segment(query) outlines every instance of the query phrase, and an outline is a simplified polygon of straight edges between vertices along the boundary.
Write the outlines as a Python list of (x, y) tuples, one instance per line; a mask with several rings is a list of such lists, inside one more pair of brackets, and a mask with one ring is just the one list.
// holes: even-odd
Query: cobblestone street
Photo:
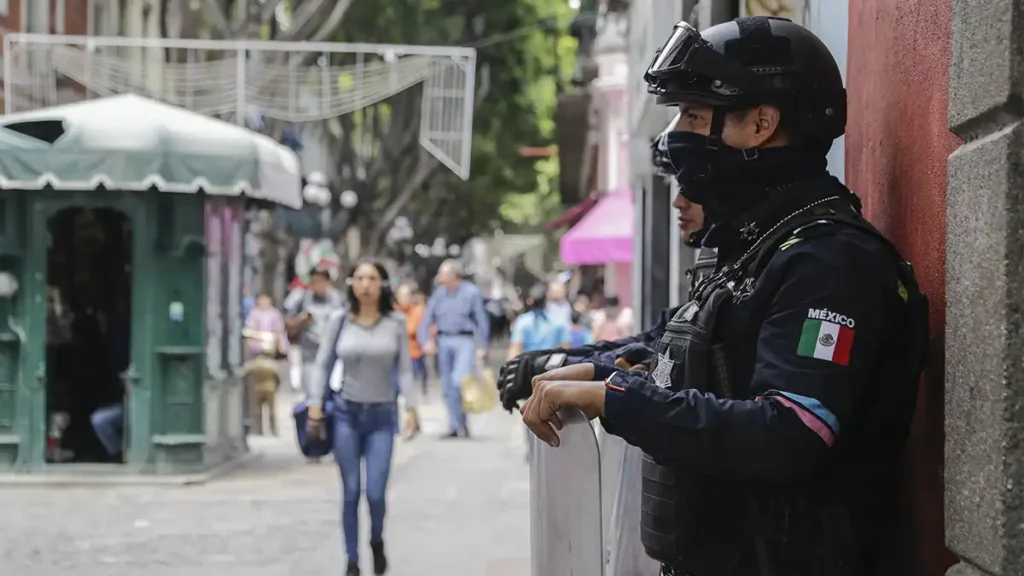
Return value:
[[(343, 574), (345, 561), (339, 526), (340, 480), (333, 461), (307, 465), (297, 454), (291, 429), (284, 430), (280, 438), (253, 438), (252, 446), (264, 455), (241, 469), (203, 485), (187, 487), (92, 486), (88, 487), (5, 487), (0, 490), (0, 510), (6, 520), (0, 529), (0, 574), (7, 576), (140, 576), (267, 576)], [(529, 493), (523, 434), (518, 418), (499, 411), (474, 417), (472, 440), (440, 441), (446, 415), (436, 399), (422, 409), (424, 432), (409, 444), (398, 440), (391, 482), (385, 537), (393, 576), (526, 576), (529, 572)], [(363, 574), (370, 574), (365, 505), (361, 530)], [(283, 419), (293, 400), (286, 394), (279, 403)]]

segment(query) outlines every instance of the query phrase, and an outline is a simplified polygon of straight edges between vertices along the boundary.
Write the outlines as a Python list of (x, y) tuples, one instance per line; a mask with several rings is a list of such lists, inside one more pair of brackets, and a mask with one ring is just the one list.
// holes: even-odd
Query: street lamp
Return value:
[(434, 241), (430, 249), (431, 253), (434, 257), (441, 258), (445, 256), (447, 252), (447, 246), (445, 240), (439, 237), (434, 239)]
[(339, 200), (342, 207), (347, 210), (350, 210), (358, 204), (359, 200), (358, 194), (354, 190), (348, 189), (340, 194)]
[(395, 220), (391, 228), (388, 233), (388, 241), (391, 243), (398, 243), (410, 240), (414, 236), (414, 232), (408, 218), (399, 215)]
[(329, 205), (331, 198), (331, 194), (327, 184), (326, 176), (322, 172), (314, 171), (307, 178), (307, 182), (303, 190), (303, 196), (306, 202), (325, 208)]

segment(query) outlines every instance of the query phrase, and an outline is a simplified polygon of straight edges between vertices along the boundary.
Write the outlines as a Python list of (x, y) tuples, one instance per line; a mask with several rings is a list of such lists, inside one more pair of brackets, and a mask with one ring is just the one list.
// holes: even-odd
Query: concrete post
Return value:
[(949, 157), (947, 198), (947, 294), (945, 426), (945, 512), (947, 545), (962, 561), (948, 571), (949, 576), (1024, 575), (1024, 192), (1024, 3), (1012, 0), (953, 1), (953, 50), (950, 68), (949, 126), (965, 143)]

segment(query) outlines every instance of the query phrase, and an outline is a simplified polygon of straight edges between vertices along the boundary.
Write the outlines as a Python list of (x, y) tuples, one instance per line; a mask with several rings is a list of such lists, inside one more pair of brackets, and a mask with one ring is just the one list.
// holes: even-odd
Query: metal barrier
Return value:
[(561, 446), (553, 449), (530, 433), (531, 511), (531, 576), (605, 576), (602, 528), (600, 454), (594, 428), (579, 410), (571, 410), (559, 414), (564, 425), (559, 434)]
[(611, 529), (607, 532), (610, 554), (608, 564), (607, 576), (659, 576), (660, 564), (646, 555), (640, 540), (641, 492), (641, 466), (643, 454), (641, 450), (627, 444), (620, 438), (605, 434), (608, 438), (613, 439), (622, 445), (623, 449), (616, 477), (616, 491), (613, 502), (610, 521)]
[(589, 576), (658, 576), (661, 568), (657, 562), (647, 557), (640, 542), (640, 485), (641, 451), (588, 422), (579, 411), (559, 415), (565, 425), (560, 433), (560, 448), (551, 448), (530, 434), (531, 496), (531, 538), (532, 576), (572, 575)]

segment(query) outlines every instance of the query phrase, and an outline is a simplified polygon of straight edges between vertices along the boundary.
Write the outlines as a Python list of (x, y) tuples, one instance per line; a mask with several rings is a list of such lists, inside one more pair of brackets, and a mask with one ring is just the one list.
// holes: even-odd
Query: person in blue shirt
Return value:
[(485, 359), (490, 326), (480, 290), (472, 283), (464, 279), (460, 263), (456, 260), (445, 260), (439, 268), (437, 278), (439, 285), (429, 299), (418, 333), (419, 341), (424, 343), (424, 351), (428, 354), (437, 354), (443, 393), (449, 416), (449, 431), (444, 438), (469, 437), (467, 419), (462, 407), (461, 384), (462, 379), (476, 370), (476, 365)]
[[(568, 348), (571, 336), (569, 325), (552, 313), (547, 297), (550, 293), (547, 286), (542, 284), (532, 287), (526, 299), (526, 310), (513, 321), (508, 357), (509, 361), (522, 353), (547, 349)], [(528, 448), (533, 446), (529, 441), (529, 429), (525, 427)], [(531, 455), (528, 451), (526, 457), (528, 462)]]
[(570, 348), (578, 348), (591, 345), (595, 343), (592, 331), (586, 320), (581, 312), (577, 310), (573, 310), (571, 314), (572, 327), (570, 332), (569, 345)]
[(528, 309), (515, 320), (512, 327), (511, 342), (508, 353), (509, 360), (523, 352), (570, 346), (570, 329), (567, 324), (553, 319), (547, 306), (546, 297), (547, 287), (543, 285), (538, 285), (531, 288), (527, 303)]

